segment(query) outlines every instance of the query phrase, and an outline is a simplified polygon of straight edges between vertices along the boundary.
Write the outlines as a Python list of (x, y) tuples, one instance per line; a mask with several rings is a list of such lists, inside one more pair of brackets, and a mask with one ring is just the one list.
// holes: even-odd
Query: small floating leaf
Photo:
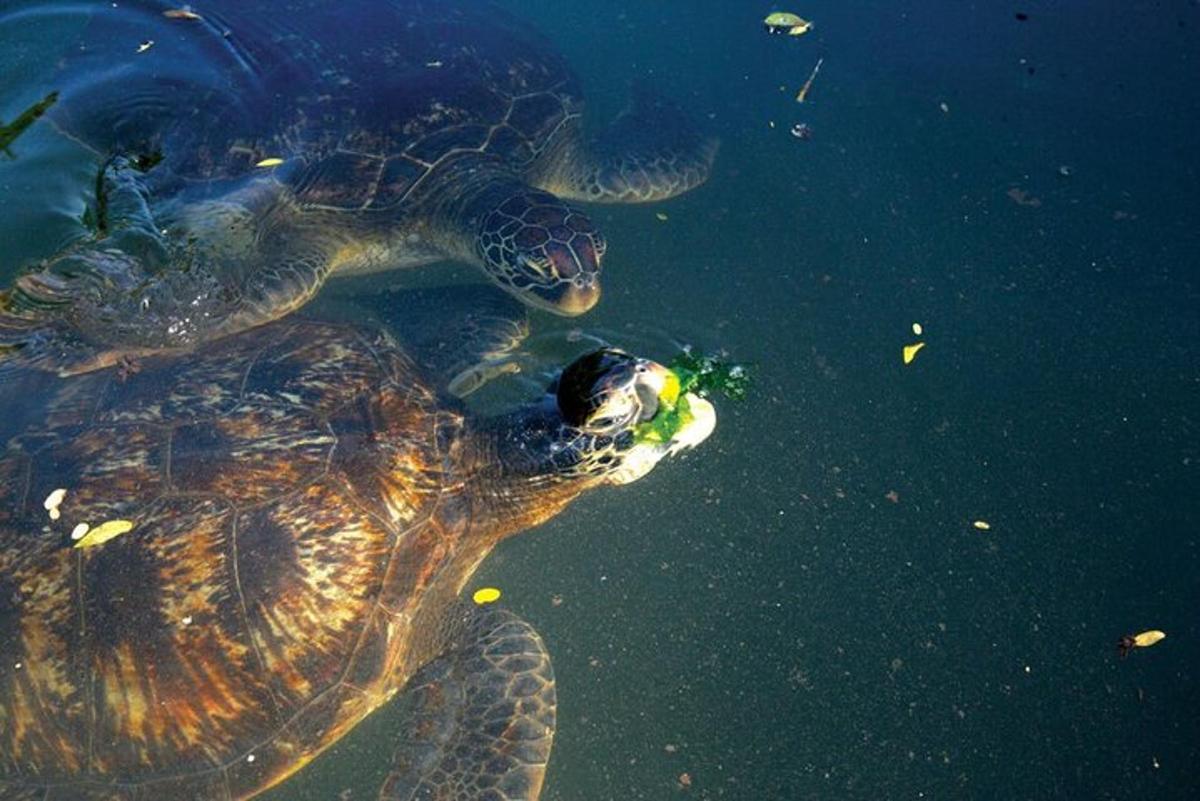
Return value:
[(485, 587), (475, 591), (472, 597), (474, 602), (478, 605), (484, 605), (492, 603), (498, 600), (501, 596), (501, 592), (498, 588), (490, 587)]
[(138, 45), (136, 53), (143, 53), (147, 51), (153, 47), (155, 43), (153, 40), (147, 40)]
[(1157, 643), (1166, 638), (1166, 634), (1160, 630), (1147, 630), (1134, 636), (1133, 640), (1136, 647), (1148, 647)]
[(903, 351), (903, 363), (907, 365), (911, 363), (919, 351), (925, 346), (925, 342), (918, 342), (911, 345), (904, 346)]
[(923, 334), (923, 328), (920, 322), (914, 322), (912, 325), (912, 331), (914, 335), (919, 336)]
[(111, 520), (91, 529), (80, 539), (74, 544), (74, 548), (91, 548), (102, 544), (133, 529), (134, 525), (132, 521), (126, 520)]
[(284, 164), (284, 159), (277, 157), (268, 157), (270, 158), (265, 158), (255, 164), (256, 167), (265, 168), (278, 166)]
[(63, 501), (67, 492), (66, 488), (57, 488), (48, 495), (44, 501), (43, 506), (48, 511), (56, 509)]
[(655, 215), (656, 219), (664, 222), (668, 220), (669, 218), (667, 214), (663, 212), (656, 212)]
[(77, 541), (83, 538), (87, 533), (90, 527), (88, 523), (79, 523), (70, 534), (72, 541)]
[(984, 520), (980, 519), (972, 522), (973, 527), (977, 529), (986, 531), (991, 529), (991, 524)]
[(203, 19), (200, 15), (192, 11), (188, 8), (183, 8), (163, 10), (163, 16), (169, 19), (189, 20), (196, 21)]

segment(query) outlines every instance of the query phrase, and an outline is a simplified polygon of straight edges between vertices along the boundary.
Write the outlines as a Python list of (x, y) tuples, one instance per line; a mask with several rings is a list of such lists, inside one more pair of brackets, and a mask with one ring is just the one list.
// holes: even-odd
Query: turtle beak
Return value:
[[(633, 482), (649, 473), (663, 458), (697, 446), (712, 434), (716, 425), (716, 412), (710, 402), (692, 393), (685, 393), (688, 406), (689, 418), (667, 441), (640, 441), (623, 454), (620, 467), (610, 475), (609, 481), (614, 484), (625, 484)], [(655, 362), (644, 361), (635, 389), (642, 407), (637, 422), (644, 423), (653, 419), (662, 409), (674, 406), (678, 401), (678, 381), (671, 382), (672, 375), (669, 369)]]
[(685, 450), (696, 447), (708, 438), (715, 431), (716, 421), (715, 409), (710, 402), (691, 393), (686, 393), (693, 419), (678, 430), (667, 445), (666, 455), (673, 455)]
[(575, 316), (585, 313), (595, 306), (599, 302), (601, 291), (595, 273), (579, 274), (570, 283), (566, 284), (557, 301), (551, 301), (550, 310), (565, 316)]

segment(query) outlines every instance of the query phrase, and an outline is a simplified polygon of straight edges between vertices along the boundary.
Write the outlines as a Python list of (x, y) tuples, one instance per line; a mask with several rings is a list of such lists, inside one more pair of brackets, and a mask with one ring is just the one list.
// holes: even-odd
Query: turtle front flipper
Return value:
[(457, 613), (469, 616), (447, 652), (418, 672), (408, 683), (401, 699), (409, 714), (390, 772), (380, 792), (380, 801), (407, 801), (430, 798), (453, 798), (457, 801), (480, 801), (493, 798), (508, 801), (537, 801), (551, 749), (556, 719), (555, 682), (549, 656), (541, 639), (531, 626), (509, 611), (489, 606)]
[(514, 352), (529, 334), (528, 309), (511, 296), (487, 285), (466, 285), (424, 289), (401, 290), (363, 298), (356, 302), (373, 310), (382, 322), (405, 346), (406, 351), (438, 387), (459, 398), (467, 396), (498, 376), (521, 371)]
[(660, 201), (682, 194), (702, 184), (708, 179), (719, 145), (717, 138), (706, 134), (687, 112), (676, 104), (643, 88), (635, 88), (633, 102), (612, 123), (590, 142), (583, 139), (577, 126), (563, 132), (561, 140), (540, 159), (531, 182), (566, 199), (600, 203), (638, 203)]
[[(0, 366), (8, 362), (67, 375), (81, 373), (154, 353), (187, 351), (202, 343), (273, 321), (306, 304), (321, 287), (330, 272), (362, 250), (347, 236), (315, 226), (312, 232), (284, 222), (273, 226), (260, 226), (261, 209), (231, 201), (212, 201), (166, 208), (152, 203), (138, 159), (121, 157), (106, 164), (98, 177), (95, 202), (85, 218), (90, 234), (16, 279), (12, 288), (0, 292)], [(254, 200), (257, 186), (250, 185), (243, 197)]]
[(108, 366), (138, 349), (132, 341), (112, 348), (102, 334), (115, 322), (128, 323), (141, 300), (140, 291), (169, 260), (166, 244), (151, 212), (137, 159), (120, 157), (108, 160), (97, 175), (94, 201), (83, 218), (90, 234), (32, 270), (18, 277), (11, 288), (0, 291), (0, 370), (18, 366), (70, 374)]

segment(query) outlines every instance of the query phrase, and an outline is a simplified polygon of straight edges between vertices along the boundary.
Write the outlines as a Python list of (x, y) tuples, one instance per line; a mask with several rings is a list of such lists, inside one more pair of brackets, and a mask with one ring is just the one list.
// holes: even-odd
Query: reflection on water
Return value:
[[(543, 799), (617, 798), (1188, 797), (1194, 794), (1197, 608), (1196, 349), (1197, 166), (1188, 122), (1200, 114), (1186, 67), (1196, 8), (1179, 2), (1147, 15), (1120, 9), (962, 9), (943, 3), (744, 9), (724, 4), (575, 4), (514, 0), (504, 5), (550, 38), (579, 75), (593, 133), (621, 112), (637, 84), (680, 102), (699, 128), (718, 134), (723, 145), (707, 185), (657, 206), (578, 204), (605, 239), (602, 301), (571, 320), (534, 309), (518, 372), (487, 385), (470, 403), (489, 412), (539, 395), (554, 368), (600, 341), (665, 361), (685, 342), (755, 364), (757, 381), (746, 403), (720, 405), (720, 424), (708, 443), (628, 487), (597, 491), (534, 532), (501, 544), (475, 576), (539, 629), (554, 659), (559, 695), (558, 730)], [(0, 276), (7, 287), (19, 271), (78, 242), (95, 193), (98, 159), (39, 120), (8, 146), (14, 158), (0, 162)], [(389, 765), (402, 713), (391, 707), (367, 720), (272, 799), (373, 798)], [(61, 14), (55, 39), (39, 38), (28, 15), (5, 19), (0, 119), (8, 124), (51, 92), (73, 15)], [(479, 282), (479, 267), (441, 265), (329, 281), (304, 315), (387, 321), (398, 289)], [(815, 24), (803, 37), (767, 36), (760, 21), (769, 10), (793, 10)], [(1117, 640), (1153, 628), (1167, 639), (1117, 660)], [(132, 26), (133, 46), (156, 40), (141, 56), (170, 55), (170, 41)], [(261, 13), (256, 25), (289, 29), (288, 13)], [(926, 346), (905, 365), (915, 322)], [(802, 105), (794, 97), (823, 58)]]

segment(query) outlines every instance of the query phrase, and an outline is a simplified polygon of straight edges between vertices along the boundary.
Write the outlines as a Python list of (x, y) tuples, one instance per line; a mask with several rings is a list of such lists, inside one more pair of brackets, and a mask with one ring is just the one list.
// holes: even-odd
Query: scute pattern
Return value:
[[(414, 380), (412, 363), (381, 332), (291, 321), (229, 338), (188, 359), (150, 358), (127, 380), (110, 369), (55, 383), (42, 428), (0, 429), (7, 440), (0, 462), (0, 798), (36, 796), (52, 785), (49, 798), (238, 798), (297, 769), (379, 703), (385, 678), (401, 656), (397, 639), (412, 611), (381, 593), (385, 577), (395, 584), (398, 570), (411, 570), (410, 589), (418, 590), (430, 575), (421, 555), (452, 548), (445, 526), (430, 520), (445, 486), (433, 392)], [(72, 549), (69, 533), (77, 522), (98, 523), (119, 517), (134, 522), (133, 530), (93, 549)], [(55, 487), (67, 488), (59, 521), (50, 521), (41, 501)], [(19, 380), (3, 392), (22, 391)]]

